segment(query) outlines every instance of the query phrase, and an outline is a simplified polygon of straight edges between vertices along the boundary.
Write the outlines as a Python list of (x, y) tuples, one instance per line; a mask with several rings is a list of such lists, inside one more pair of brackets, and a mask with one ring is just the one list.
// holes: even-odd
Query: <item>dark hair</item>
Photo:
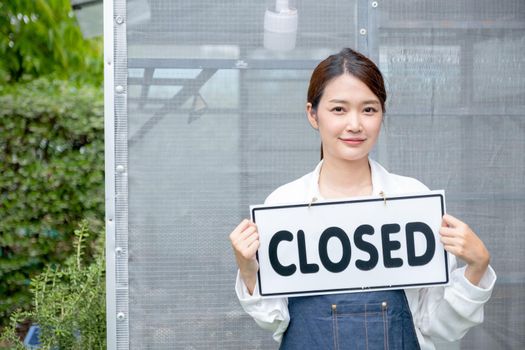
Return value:
[(345, 73), (350, 74), (364, 83), (379, 99), (384, 114), (385, 110), (385, 102), (387, 98), (382, 75), (377, 66), (369, 59), (365, 56), (349, 48), (344, 48), (338, 53), (330, 56), (321, 62), (314, 70), (311, 77), (307, 97), (307, 102), (311, 103), (314, 111), (317, 109), (325, 88), (328, 83), (333, 79)]
[[(318, 106), (324, 92), (326, 85), (333, 79), (345, 73), (350, 74), (364, 83), (379, 99), (383, 113), (386, 111), (385, 104), (387, 96), (382, 75), (377, 66), (369, 59), (360, 53), (348, 48), (344, 48), (337, 54), (331, 55), (317, 65), (312, 74), (308, 90), (307, 98), (307, 102), (311, 103), (313, 112), (316, 112)], [(323, 159), (323, 150), (321, 144), (321, 159)]]

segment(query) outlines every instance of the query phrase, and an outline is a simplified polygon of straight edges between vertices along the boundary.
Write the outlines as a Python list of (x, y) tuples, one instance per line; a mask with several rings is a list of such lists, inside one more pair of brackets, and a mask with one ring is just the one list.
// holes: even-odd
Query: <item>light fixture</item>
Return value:
[(296, 39), (298, 24), (298, 14), (297, 9), (290, 6), (289, 0), (276, 0), (275, 7), (268, 8), (265, 13), (264, 22), (264, 47), (269, 50), (283, 52), (294, 50), (296, 43)]

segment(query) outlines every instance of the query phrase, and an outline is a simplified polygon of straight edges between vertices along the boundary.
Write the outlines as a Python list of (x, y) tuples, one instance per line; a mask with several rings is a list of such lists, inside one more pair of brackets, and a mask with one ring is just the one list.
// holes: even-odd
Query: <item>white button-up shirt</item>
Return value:
[[(483, 321), (483, 306), (490, 298), (496, 279), (496, 274), (490, 265), (478, 286), (474, 285), (464, 277), (465, 267), (458, 268), (455, 257), (449, 253), (450, 284), (446, 286), (410, 289), (406, 289), (405, 292), (412, 315), (418, 339), (422, 350), (428, 350), (435, 349), (434, 341), (452, 341), (462, 338), (469, 329)], [(276, 298), (262, 299), (256, 286), (251, 296), (238, 273), (235, 289), (241, 305), (246, 312), (253, 317), (258, 325), (273, 332), (273, 338), (279, 343), (289, 324), (288, 298)], [(318, 183), (322, 160), (317, 166), (314, 171), (294, 181), (277, 188), (266, 200), (265, 204), (271, 205), (302, 202), (309, 203), (314, 198), (321, 200)], [(428, 191), (427, 187), (417, 180), (412, 178), (391, 174), (376, 162), (370, 159), (370, 163), (373, 190), (371, 195), (380, 196), (388, 196)]]

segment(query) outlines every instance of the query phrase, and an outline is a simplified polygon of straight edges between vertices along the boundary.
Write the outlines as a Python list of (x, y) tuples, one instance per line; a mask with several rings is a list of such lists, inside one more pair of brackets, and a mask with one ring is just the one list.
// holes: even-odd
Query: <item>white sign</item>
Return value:
[(261, 296), (268, 297), (323, 294), (418, 287), (447, 284), (449, 279), (447, 257), (439, 238), (439, 230), (445, 210), (444, 191), (432, 191), (422, 194), (382, 198), (366, 197), (354, 200), (305, 204), (270, 206), (250, 206), (252, 219), (257, 225), (260, 237), (260, 247), (257, 254), (259, 265), (258, 279)]

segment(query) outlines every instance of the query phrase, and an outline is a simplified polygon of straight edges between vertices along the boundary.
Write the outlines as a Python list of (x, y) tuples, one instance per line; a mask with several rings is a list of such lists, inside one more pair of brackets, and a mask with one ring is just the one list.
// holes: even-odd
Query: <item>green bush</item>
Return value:
[(71, 254), (72, 233), (76, 224), (83, 218), (87, 218), (96, 227), (101, 225), (104, 215), (103, 95), (101, 89), (89, 86), (77, 87), (65, 81), (52, 81), (42, 78), (28, 83), (0, 87), (0, 309), (0, 325), (5, 324), (6, 318), (13, 310), (29, 302), (30, 296), (28, 288), (29, 280), (47, 264), (62, 261)]
[(24, 321), (29, 320), (40, 327), (39, 339), (42, 349), (106, 349), (105, 300), (105, 267), (104, 263), (103, 234), (95, 243), (95, 254), (93, 260), (86, 259), (84, 252), (89, 243), (88, 223), (84, 221), (75, 232), (75, 253), (67, 259), (63, 265), (59, 267), (48, 266), (44, 272), (32, 279), (31, 284), (31, 289), (33, 296), (33, 309), (23, 312), (16, 312), (12, 315), (10, 324), (4, 331), (0, 340), (16, 349), (25, 349), (16, 333), (17, 325)]

